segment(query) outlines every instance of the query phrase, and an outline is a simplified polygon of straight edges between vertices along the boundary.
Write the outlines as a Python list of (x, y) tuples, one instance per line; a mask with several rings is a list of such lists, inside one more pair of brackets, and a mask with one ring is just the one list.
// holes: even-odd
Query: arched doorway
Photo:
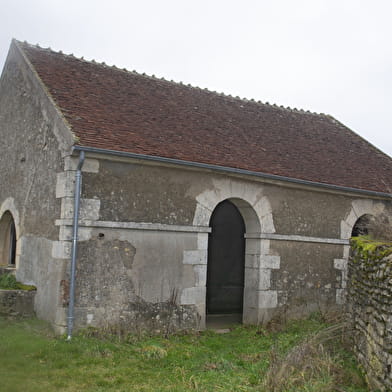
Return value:
[(0, 220), (0, 265), (6, 266), (15, 267), (16, 261), (16, 230), (14, 220), (11, 213), (7, 210), (3, 215)]
[(207, 321), (214, 315), (232, 315), (236, 321), (241, 321), (243, 309), (244, 278), (245, 268), (245, 225), (243, 217), (237, 207), (230, 200), (225, 200), (217, 205), (212, 214), (210, 221), (211, 232), (209, 236), (207, 274), (207, 284), (206, 303)]

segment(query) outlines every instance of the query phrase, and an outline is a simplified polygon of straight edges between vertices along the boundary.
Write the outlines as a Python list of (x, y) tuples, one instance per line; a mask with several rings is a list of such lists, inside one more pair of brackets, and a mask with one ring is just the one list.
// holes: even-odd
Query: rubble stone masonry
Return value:
[(371, 241), (365, 237), (356, 237), (351, 240), (351, 254), (348, 269), (348, 303), (349, 315), (353, 330), (354, 347), (356, 355), (366, 373), (369, 386), (375, 391), (392, 391), (392, 244), (388, 243)]

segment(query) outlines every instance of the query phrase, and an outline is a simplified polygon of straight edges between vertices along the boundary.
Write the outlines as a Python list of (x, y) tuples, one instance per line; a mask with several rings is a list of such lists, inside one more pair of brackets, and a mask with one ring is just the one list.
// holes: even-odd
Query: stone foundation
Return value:
[(34, 310), (34, 298), (37, 291), (13, 290), (0, 290), (0, 315), (18, 317), (31, 317), (35, 315)]

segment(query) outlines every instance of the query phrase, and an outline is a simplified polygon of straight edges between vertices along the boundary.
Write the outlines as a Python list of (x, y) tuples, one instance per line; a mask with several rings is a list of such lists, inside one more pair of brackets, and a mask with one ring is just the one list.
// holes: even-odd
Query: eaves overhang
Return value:
[(283, 176), (238, 168), (222, 166), (204, 163), (157, 156), (134, 153), (86, 146), (74, 145), (72, 148), (72, 154), (82, 151), (93, 154), (101, 154), (115, 157), (119, 157), (168, 164), (213, 171), (221, 173), (241, 175), (254, 177), (271, 181), (276, 181), (290, 184), (313, 187), (317, 189), (322, 189), (339, 192), (350, 193), (354, 193), (360, 195), (392, 200), (392, 194), (364, 189), (349, 187), (319, 182), (315, 182), (307, 180)]

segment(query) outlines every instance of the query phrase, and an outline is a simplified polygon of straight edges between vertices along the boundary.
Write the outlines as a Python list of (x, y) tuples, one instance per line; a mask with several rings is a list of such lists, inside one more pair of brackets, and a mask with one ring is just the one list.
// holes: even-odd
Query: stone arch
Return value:
[(8, 198), (0, 205), (0, 264), (16, 268), (19, 266), (19, 260), (18, 243), (20, 236), (20, 225), (19, 214), (15, 206), (14, 199), (12, 198)]
[(377, 216), (383, 212), (386, 206), (381, 202), (363, 199), (357, 199), (352, 201), (351, 207), (345, 218), (341, 222), (340, 238), (348, 241), (347, 244), (343, 245), (343, 254), (341, 259), (334, 259), (334, 268), (340, 272), (340, 283), (337, 284), (336, 293), (336, 303), (340, 305), (344, 304), (346, 295), (347, 281), (348, 261), (350, 250), (350, 246), (348, 242), (352, 235), (354, 226), (360, 218), (366, 215), (371, 216)]
[(351, 236), (353, 228), (356, 223), (361, 216), (366, 215), (378, 216), (384, 211), (385, 205), (381, 202), (371, 200), (367, 200), (357, 199), (352, 202), (351, 208), (345, 219), (341, 221), (341, 239), (349, 239)]
[[(271, 289), (271, 270), (280, 268), (280, 256), (270, 254), (270, 239), (262, 238), (261, 233), (275, 233), (272, 210), (268, 197), (264, 195), (262, 185), (249, 183), (233, 179), (213, 180), (212, 187), (199, 194), (196, 198), (197, 203), (193, 222), (194, 226), (208, 226), (213, 212), (217, 205), (224, 200), (228, 200), (238, 208), (245, 222), (245, 274), (243, 308), (243, 324), (256, 324), (267, 322), (272, 314), (272, 310), (278, 306), (278, 292)], [(207, 261), (208, 233), (198, 233), (198, 250), (184, 252), (184, 264), (194, 264), (194, 269), (198, 277), (196, 286), (184, 288), (181, 297), (181, 303), (186, 304), (195, 304), (202, 319), (199, 326), (204, 327), (206, 310), (206, 285)]]
[(233, 202), (240, 211), (245, 220), (246, 230), (247, 234), (254, 233), (275, 233), (275, 229), (272, 214), (272, 209), (268, 198), (262, 194), (262, 186), (255, 184), (249, 184), (229, 179), (227, 180), (217, 180), (213, 181), (213, 188), (203, 192), (196, 197), (197, 203), (193, 223), (196, 226), (208, 226), (213, 211), (218, 204), (224, 200), (229, 200)]

